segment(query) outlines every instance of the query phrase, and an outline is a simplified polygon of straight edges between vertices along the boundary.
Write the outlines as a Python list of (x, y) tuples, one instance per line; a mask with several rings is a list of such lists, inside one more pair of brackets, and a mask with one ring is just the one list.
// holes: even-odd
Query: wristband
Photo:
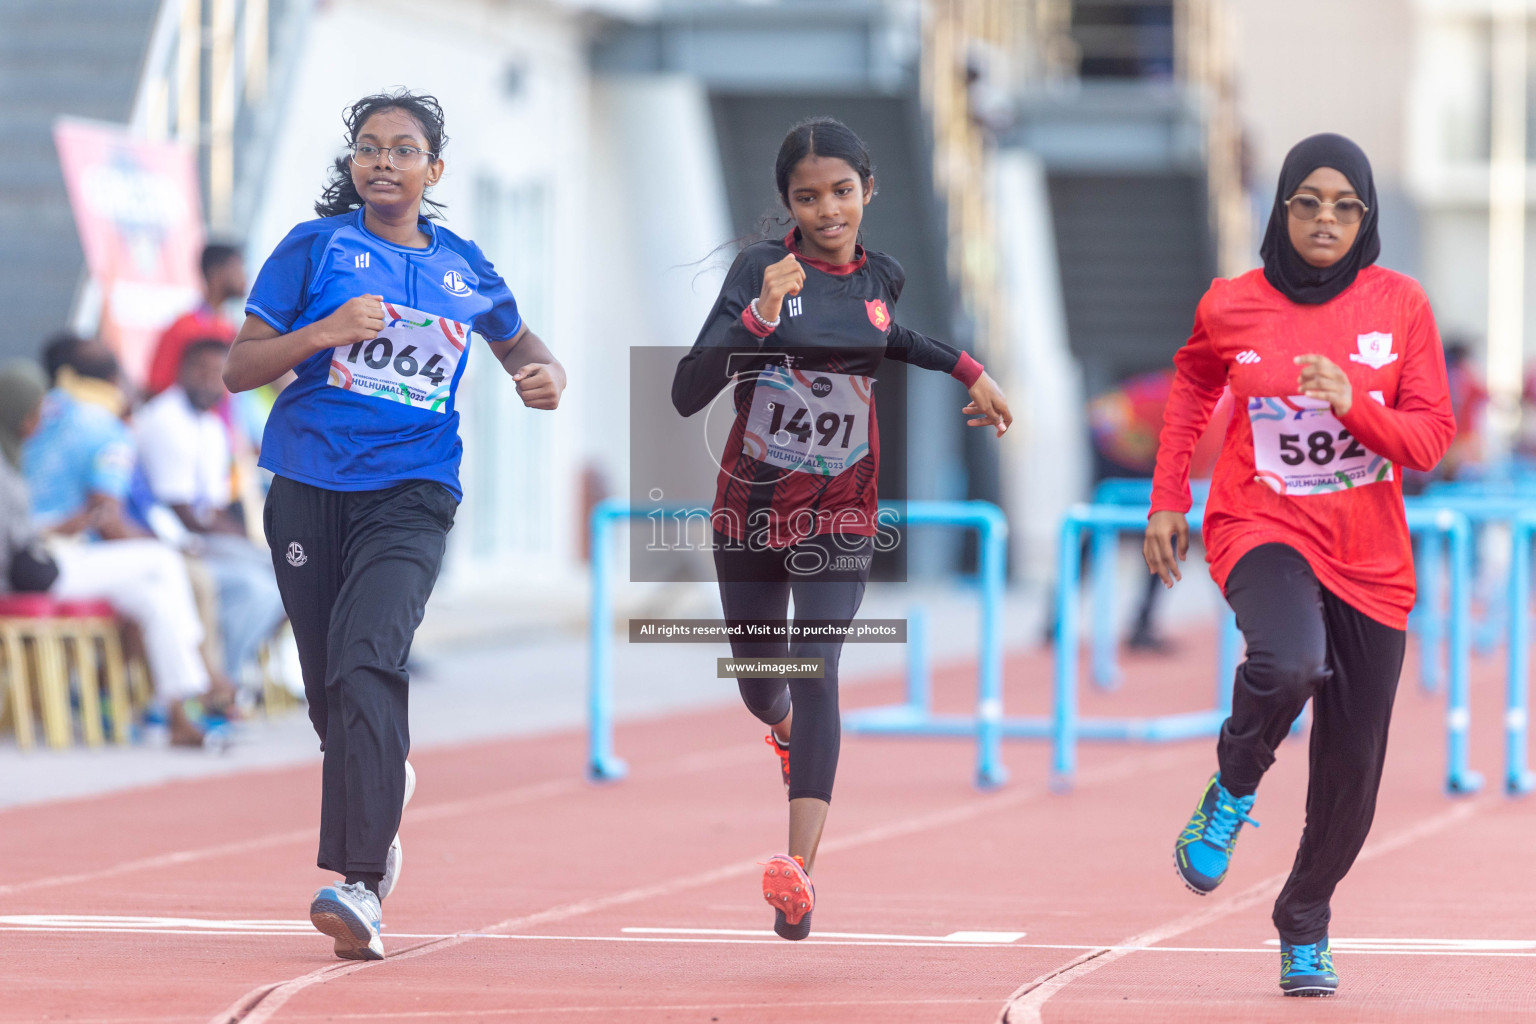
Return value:
[(739, 319), (746, 331), (760, 340), (765, 339), (773, 333), (773, 329), (762, 322), (758, 317), (754, 315), (750, 307), (744, 307)]
[(984, 371), (984, 366), (967, 353), (962, 351), (954, 368), (951, 372), (951, 376), (960, 381), (968, 388), (974, 385)]

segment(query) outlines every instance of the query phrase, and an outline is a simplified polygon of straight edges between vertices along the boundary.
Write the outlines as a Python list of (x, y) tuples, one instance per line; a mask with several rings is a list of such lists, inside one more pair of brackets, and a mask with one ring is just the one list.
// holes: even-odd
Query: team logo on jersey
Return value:
[(802, 296), (794, 296), (787, 299), (785, 315), (790, 317), (799, 316), (802, 312)]
[(1391, 333), (1372, 332), (1358, 335), (1357, 340), (1359, 352), (1351, 355), (1349, 360), (1367, 365), (1373, 369), (1378, 369), (1397, 360), (1398, 355), (1392, 351), (1392, 337)]
[(874, 326), (883, 331), (887, 330), (890, 325), (890, 315), (882, 299), (864, 301), (869, 319)]
[(286, 559), (289, 564), (296, 568), (301, 567), (307, 563), (308, 557), (300, 542), (295, 541), (290, 543), (287, 548), (286, 555)]
[(1237, 362), (1246, 365), (1256, 364), (1261, 361), (1261, 357), (1256, 351), (1249, 349), (1238, 354), (1234, 357)]
[(442, 284), (446, 291), (457, 296), (466, 296), (470, 294), (471, 290), (460, 273), (450, 269), (444, 275)]
[(370, 253), (366, 251), (354, 257), (354, 265), (356, 268), (363, 269), (369, 268), (370, 264)]

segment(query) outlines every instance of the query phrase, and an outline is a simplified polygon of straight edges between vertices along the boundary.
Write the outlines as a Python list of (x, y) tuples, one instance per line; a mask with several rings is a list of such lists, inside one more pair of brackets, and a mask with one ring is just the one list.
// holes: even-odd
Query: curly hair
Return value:
[[(413, 93), (403, 88), (391, 93), (380, 93), (364, 97), (349, 107), (343, 115), (348, 147), (355, 143), (360, 130), (372, 115), (387, 110), (399, 110), (416, 120), (425, 133), (427, 148), (433, 158), (439, 158), (449, 139), (444, 131), (444, 114), (438, 101), (433, 95)], [(331, 169), (331, 176), (314, 208), (319, 217), (333, 216), (360, 208), (365, 204), (352, 180), (350, 152), (337, 157)], [(427, 218), (437, 218), (445, 206), (424, 195), (422, 201)]]

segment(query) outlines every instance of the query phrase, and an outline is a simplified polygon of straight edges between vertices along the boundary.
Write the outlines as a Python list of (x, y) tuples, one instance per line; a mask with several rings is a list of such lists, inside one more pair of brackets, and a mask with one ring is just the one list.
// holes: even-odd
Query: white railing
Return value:
[(248, 227), (260, 180), (265, 175), (276, 113), (282, 105), (281, 88), (287, 84), (315, 0), (162, 0), (145, 58), (131, 118), (132, 129), (153, 139), (177, 139), (196, 150), (210, 228), (221, 234), (241, 233)]
[(1217, 272), (1226, 278), (1249, 270), (1253, 262), (1252, 218), (1242, 178), (1242, 135), (1233, 82), (1233, 50), (1229, 3), (1225, 0), (1177, 0), (1175, 7), (1175, 76), (1198, 94), (1202, 108), (1209, 217), (1216, 246)]
[(994, 376), (1005, 380), (1007, 355), (1005, 298), (999, 285), (998, 248), (991, 198), (992, 144), (989, 120), (997, 114), (986, 109), (987, 97), (1010, 98), (1034, 51), (1026, 45), (1037, 6), (1009, 0), (930, 0), (924, 11), (920, 90), (932, 138), (932, 168), (935, 187), (945, 212), (949, 278), (963, 315), (971, 322), (977, 351), (984, 356)]

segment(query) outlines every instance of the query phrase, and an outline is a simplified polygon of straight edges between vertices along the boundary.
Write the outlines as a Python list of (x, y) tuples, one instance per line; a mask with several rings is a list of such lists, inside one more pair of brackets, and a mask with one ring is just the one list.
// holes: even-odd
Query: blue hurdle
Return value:
[[(854, 733), (973, 737), (977, 739), (976, 786), (992, 790), (1008, 779), (1001, 755), (1002, 738), (1050, 738), (1053, 744), (1051, 785), (1058, 790), (1070, 789), (1076, 769), (1078, 740), (1162, 742), (1215, 734), (1230, 711), (1230, 687), (1241, 639), (1229, 622), (1220, 632), (1218, 688), (1214, 709), (1148, 718), (1082, 719), (1077, 712), (1080, 557), (1082, 531), (1144, 531), (1145, 511), (1125, 506), (1075, 506), (1064, 519), (1061, 536), (1053, 707), (1050, 716), (1008, 717), (1003, 714), (1001, 613), (1007, 522), (996, 505), (974, 502), (909, 502), (904, 506), (884, 506), (909, 525), (955, 525), (979, 530), (981, 621), (976, 714), (935, 714), (931, 707), (922, 619), (910, 622), (906, 699), (899, 704), (846, 712), (843, 727)], [(1407, 521), (1413, 534), (1448, 541), (1450, 573), (1446, 789), (1455, 794), (1481, 789), (1482, 777), (1468, 768), (1470, 527), (1467, 516), (1454, 509), (1409, 508)], [(619, 780), (628, 770), (613, 748), (610, 540), (613, 522), (652, 514), (613, 498), (594, 507), (591, 520), (593, 561), (590, 627), (588, 777), (594, 780)], [(1514, 746), (1515, 692), (1524, 693), (1523, 678), (1518, 688), (1511, 668), (1511, 750)], [(1520, 780), (1529, 781), (1524, 771), (1524, 716), (1519, 717)], [(1191, 528), (1199, 529), (1203, 509), (1189, 513)], [(1529, 594), (1529, 560), (1520, 583)]]
[(975, 715), (937, 714), (931, 708), (924, 622), (908, 620), (909, 645), (906, 700), (899, 704), (846, 711), (842, 717), (843, 728), (850, 733), (872, 734), (976, 737), (977, 743), (975, 786), (986, 791), (1005, 784), (1008, 774), (1000, 753), (1003, 735), (1014, 735), (1003, 715), (1002, 679), (1003, 657), (1001, 610), (1004, 595), (1007, 523), (1002, 511), (992, 503), (980, 501), (911, 501), (890, 508), (902, 512), (899, 522), (911, 525), (943, 525), (977, 529), (979, 537), (979, 575), (981, 612), (977, 705)]
[[(1474, 529), (1493, 524), (1512, 524), (1523, 512), (1536, 506), (1536, 489), (1500, 483), (1476, 482), (1442, 482), (1429, 485), (1422, 494), (1405, 499), (1406, 507), (1447, 508), (1464, 513)], [(1503, 602), (1489, 597), (1481, 619), (1474, 619), (1474, 644), (1481, 653), (1490, 653), (1507, 630), (1507, 623), (1500, 620), (1504, 611)], [(1437, 584), (1439, 545), (1427, 545), (1419, 571), (1421, 592), (1433, 593), (1432, 587)], [(1437, 689), (1439, 664), (1431, 665), (1426, 658), (1424, 679), (1425, 689)], [(1427, 652), (1440, 638), (1420, 633)], [(1507, 580), (1502, 588), (1507, 593)]]
[(651, 511), (631, 508), (622, 498), (608, 498), (595, 505), (590, 515), (591, 592), (589, 598), (588, 735), (587, 778), (593, 781), (614, 781), (624, 778), (628, 772), (627, 764), (615, 754), (613, 744), (612, 654), (612, 599), (610, 591), (610, 550), (613, 525), (616, 521), (643, 517)]
[(1505, 726), (1506, 740), (1505, 789), (1511, 795), (1526, 794), (1536, 787), (1536, 775), (1528, 767), (1530, 616), (1532, 544), (1536, 536), (1536, 511), (1526, 511), (1515, 517), (1512, 526), (1512, 558), (1508, 584), (1506, 700)]
[[(1230, 609), (1223, 602), (1216, 703), (1213, 709), (1146, 718), (1081, 718), (1078, 713), (1080, 545), (1084, 530), (1092, 531), (1097, 548), (1101, 543), (1112, 552), (1120, 532), (1145, 533), (1147, 519), (1144, 505), (1077, 505), (1069, 510), (1063, 521), (1060, 541), (1055, 645), (1054, 704), (1050, 734), (1053, 740), (1052, 787), (1058, 790), (1070, 789), (1077, 769), (1077, 740), (1164, 742), (1216, 734), (1231, 710), (1231, 686), (1240, 641)], [(1191, 529), (1199, 531), (1204, 509), (1196, 507), (1187, 514)], [(1092, 627), (1099, 631), (1104, 623), (1095, 620)], [(1094, 619), (1105, 618), (1096, 609)], [(1107, 544), (1098, 538), (1109, 537)]]
[[(1114, 559), (1120, 530), (1097, 528), (1091, 540), (1092, 568), (1090, 590), (1093, 613), (1089, 626), (1092, 683), (1101, 690), (1117, 689), (1121, 675), (1118, 659), (1118, 623), (1115, 618), (1116, 577)], [(1443, 590), (1442, 579), (1443, 545), (1439, 536), (1421, 536), (1416, 564), (1418, 579), (1418, 601), (1409, 624), (1420, 640), (1420, 684), (1425, 692), (1438, 692), (1443, 679), (1444, 624), (1437, 607)], [(1483, 497), (1441, 491), (1445, 485), (1431, 485), (1424, 497), (1406, 499), (1407, 508), (1434, 509), (1444, 507), (1465, 512), (1471, 524), (1510, 520), (1531, 502), (1527, 501), (1516, 507), (1516, 499), (1495, 495)], [(1145, 478), (1108, 478), (1095, 486), (1092, 503), (1149, 508), (1153, 482)], [(1209, 480), (1190, 481), (1193, 505), (1202, 507), (1208, 495)], [(1220, 643), (1240, 648), (1240, 638), (1224, 631)], [(1218, 660), (1218, 677), (1227, 669), (1225, 658)], [(1224, 629), (1235, 631), (1235, 620), (1228, 617)]]
[[(1097, 688), (1108, 692), (1118, 688), (1122, 675), (1118, 659), (1119, 623), (1116, 617), (1117, 555), (1121, 528), (1098, 527), (1093, 529), (1090, 544), (1091, 558), (1090, 597), (1092, 615), (1089, 624), (1090, 650), (1090, 678)], [(1092, 504), (1136, 507), (1144, 511), (1141, 525), (1145, 526), (1145, 510), (1150, 507), (1152, 480), (1144, 478), (1108, 478), (1095, 485)], [(1241, 640), (1236, 628), (1235, 618), (1224, 604), (1217, 672), (1217, 689), (1230, 682)], [(1208, 495), (1209, 480), (1191, 481), (1192, 500), (1197, 507), (1203, 505)]]
[[(1482, 789), (1483, 777), (1468, 768), (1470, 712), (1470, 659), (1471, 637), (1470, 604), (1471, 588), (1471, 524), (1465, 512), (1450, 508), (1426, 507), (1416, 504), (1405, 509), (1410, 532), (1424, 538), (1427, 546), (1444, 541), (1448, 547), (1449, 589), (1446, 636), (1448, 645), (1447, 700), (1447, 766), (1446, 791), (1452, 794), (1472, 793)], [(1420, 602), (1433, 620), (1438, 610), (1432, 602)]]
[[(843, 726), (851, 732), (941, 735), (974, 735), (977, 739), (976, 785), (987, 790), (1006, 782), (1007, 773), (1001, 762), (1002, 662), (1001, 607), (1004, 593), (1007, 522), (997, 505), (980, 501), (911, 501), (881, 508), (894, 514), (891, 525), (948, 525), (977, 529), (979, 536), (979, 573), (981, 614), (977, 712), (975, 716), (936, 716), (931, 713), (922, 621), (917, 621), (917, 642), (908, 650), (907, 699), (903, 704), (844, 713)], [(628, 765), (616, 755), (613, 745), (611, 547), (612, 528), (616, 521), (650, 516), (656, 509), (635, 509), (616, 497), (596, 504), (590, 518), (592, 569), (589, 621), (588, 724), (588, 778), (598, 782), (623, 779)], [(708, 509), (667, 509), (668, 514), (708, 514)]]
[[(1069, 789), (1076, 771), (1076, 746), (1078, 739), (1161, 742), (1216, 734), (1230, 711), (1231, 672), (1236, 666), (1236, 648), (1225, 641), (1232, 631), (1223, 627), (1220, 661), (1225, 676), (1218, 684), (1217, 706), (1211, 710), (1144, 718), (1080, 719), (1077, 712), (1079, 617), (1077, 602), (1080, 540), (1085, 529), (1112, 536), (1119, 531), (1145, 531), (1145, 510), (1129, 506), (1075, 506), (1064, 519), (1061, 538), (1057, 619), (1052, 785), (1058, 789)], [(1452, 509), (1408, 508), (1409, 531), (1432, 539), (1446, 538), (1450, 549), (1449, 682), (1447, 697), (1447, 792), (1473, 793), (1482, 787), (1482, 776), (1468, 768), (1469, 682), (1470, 526), (1466, 515)], [(1196, 507), (1188, 513), (1191, 529), (1199, 530), (1204, 510)], [(1004, 720), (1004, 733), (1016, 736), (1011, 720)]]

